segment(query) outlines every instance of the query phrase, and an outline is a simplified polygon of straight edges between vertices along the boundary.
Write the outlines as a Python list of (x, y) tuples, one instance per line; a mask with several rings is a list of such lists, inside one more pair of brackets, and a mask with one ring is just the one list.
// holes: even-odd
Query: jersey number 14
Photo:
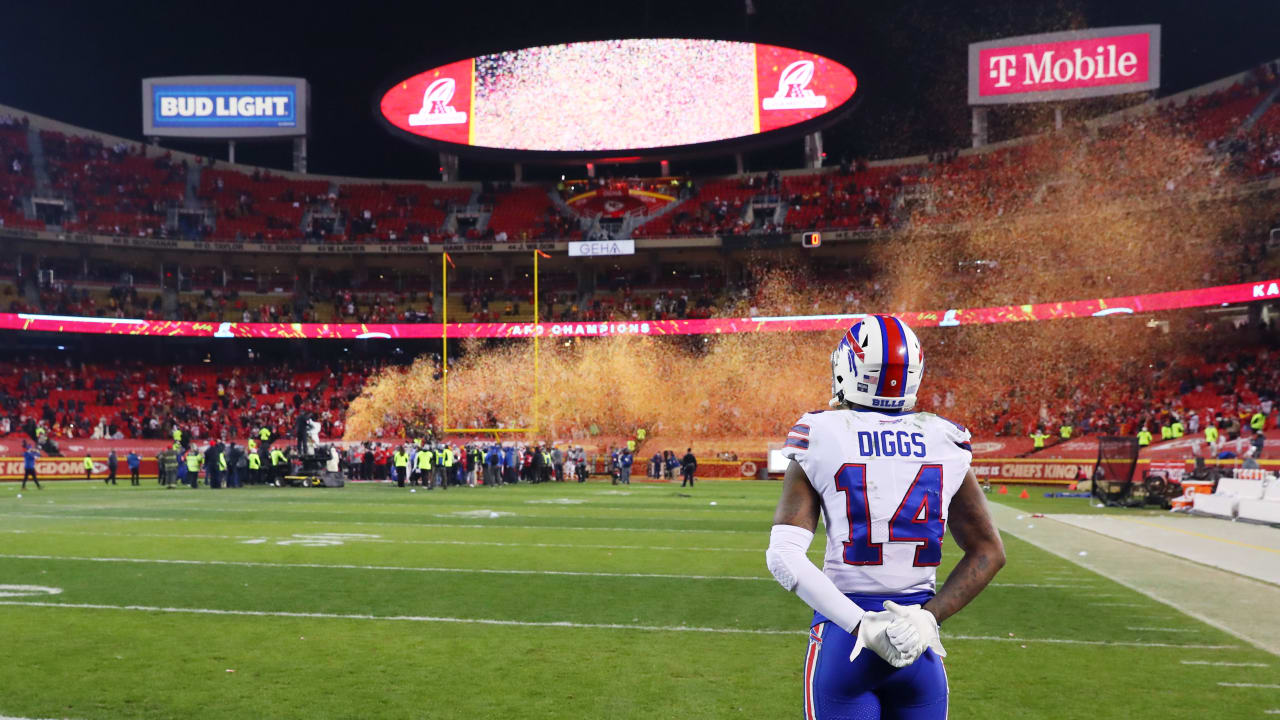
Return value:
[[(888, 543), (917, 543), (914, 560), (916, 568), (940, 565), (942, 552), (941, 548), (945, 525), (941, 515), (942, 465), (922, 465), (889, 522)], [(848, 565), (874, 566), (883, 564), (883, 543), (871, 542), (871, 517), (869, 499), (867, 495), (867, 472), (865, 464), (844, 464), (835, 475), (835, 488), (845, 494), (847, 515), (849, 526), (849, 538), (844, 542), (843, 560)]]

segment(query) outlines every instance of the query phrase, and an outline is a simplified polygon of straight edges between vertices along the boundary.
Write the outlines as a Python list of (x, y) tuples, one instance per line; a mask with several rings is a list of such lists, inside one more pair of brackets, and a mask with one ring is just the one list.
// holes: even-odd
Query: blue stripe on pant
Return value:
[[(948, 684), (942, 660), (929, 649), (911, 665), (904, 668), (894, 668), (869, 649), (865, 649), (850, 663), (849, 656), (855, 643), (855, 637), (818, 615), (810, 636), (805, 666), (806, 720), (947, 720)], [(885, 598), (902, 604), (922, 603), (929, 598), (928, 594), (897, 597), (848, 596), (866, 611), (882, 611)]]

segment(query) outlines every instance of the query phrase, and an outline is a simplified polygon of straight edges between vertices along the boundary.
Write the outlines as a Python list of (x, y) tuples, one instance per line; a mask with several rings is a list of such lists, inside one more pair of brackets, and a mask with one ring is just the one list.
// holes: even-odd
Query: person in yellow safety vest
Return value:
[(626, 444), (628, 451), (634, 453), (636, 446), (636, 441), (633, 439), (628, 439)]
[(1250, 428), (1256, 433), (1262, 432), (1265, 429), (1267, 417), (1259, 410), (1254, 413), (1251, 417), (1249, 423)]
[(1172, 428), (1167, 422), (1162, 424), (1160, 429), (1162, 441), (1172, 439)]
[(174, 426), (172, 432), (172, 436), (174, 443), (175, 448), (180, 446), (182, 438), (182, 433), (180, 429), (176, 426)]
[(1182, 421), (1176, 417), (1170, 427), (1171, 431), (1171, 435), (1173, 439), (1177, 439), (1183, 437), (1185, 433), (1184, 427)]
[(1205, 440), (1210, 448), (1211, 455), (1216, 455), (1216, 450), (1219, 437), (1219, 431), (1214, 421), (1211, 421), (1204, 429)]
[(198, 488), (198, 476), (203, 460), (203, 455), (194, 449), (187, 452), (186, 457), (186, 463), (188, 479), (193, 489)]
[(247, 452), (252, 454), (257, 452), (257, 443), (254, 438), (250, 436), (247, 442)]
[(636, 434), (636, 438), (638, 442), (644, 442), (647, 436), (647, 431), (644, 427), (637, 429)]
[(277, 448), (272, 448), (270, 452), (270, 457), (272, 477), (269, 482), (278, 482), (285, 473), (286, 470), (287, 458), (283, 452)]
[(247, 458), (249, 474), (249, 480), (250, 484), (257, 484), (261, 482), (261, 457), (255, 450), (248, 453)]
[(1073, 432), (1073, 426), (1067, 423), (1065, 423), (1060, 426), (1060, 437), (1062, 441), (1070, 440)]
[[(539, 480), (546, 483), (552, 479), (553, 467), (553, 459), (551, 453), (545, 448), (541, 448), (539, 452), (541, 456), (541, 461), (540, 476)], [(629, 441), (629, 444), (634, 444), (634, 441)]]
[(447, 489), (447, 483), (444, 476), (444, 448), (442, 445), (435, 448), (430, 466), (432, 471), (430, 485), (433, 487), (438, 483), (442, 489)]
[(259, 438), (261, 442), (266, 443), (270, 438), (271, 433), (269, 429), (265, 426), (259, 430)]
[[(416, 485), (431, 486), (431, 473), (433, 453), (430, 450), (420, 449), (416, 452), (415, 461), (415, 468), (413, 472), (412, 484)], [(403, 461), (406, 467), (403, 471), (398, 469), (396, 473), (407, 472), (407, 466), (410, 458), (407, 451), (403, 453)]]
[(1138, 433), (1137, 435), (1139, 447), (1147, 447), (1152, 443), (1153, 436), (1146, 426), (1144, 425)]
[(91, 479), (92, 474), (93, 470), (93, 462), (90, 456), (87, 453), (83, 461), (83, 465), (85, 470), (86, 476), (86, 480)]
[(409, 474), (409, 454), (407, 449), (402, 446), (398, 446), (393, 451), (391, 460), (392, 470), (392, 479), (398, 487), (404, 487)]
[(413, 457), (414, 466), (413, 471), (417, 483), (429, 488), (433, 488), (433, 482), (432, 471), (435, 464), (435, 453), (430, 449), (425, 446), (420, 446)]
[(443, 467), (442, 474), (443, 478), (442, 483), (442, 488), (446, 487), (450, 484), (457, 484), (453, 467), (455, 460), (455, 456), (451, 446), (445, 446), (443, 450), (443, 456), (442, 463)]
[(1033, 449), (1043, 449), (1045, 446), (1045, 440), (1049, 437), (1042, 429), (1038, 428), (1035, 432), (1029, 435), (1033, 441)]
[(217, 463), (219, 485), (215, 487), (220, 487), (224, 485), (228, 482), (227, 475), (227, 464), (224, 446), (219, 442), (217, 446), (219, 448), (216, 459)]

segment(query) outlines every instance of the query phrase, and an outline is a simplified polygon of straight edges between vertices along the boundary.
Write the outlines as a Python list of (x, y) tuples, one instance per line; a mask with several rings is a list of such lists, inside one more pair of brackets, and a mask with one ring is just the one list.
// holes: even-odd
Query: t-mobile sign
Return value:
[(1074, 31), (1015, 37), (969, 45), (969, 104), (1002, 104), (1074, 99), (1152, 90), (1160, 85), (1160, 25), (1143, 25)]

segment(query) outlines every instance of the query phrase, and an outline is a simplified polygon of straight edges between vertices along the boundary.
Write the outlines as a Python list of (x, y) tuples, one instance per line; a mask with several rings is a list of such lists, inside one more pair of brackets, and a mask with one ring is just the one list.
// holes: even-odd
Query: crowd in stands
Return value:
[(39, 364), (33, 358), (30, 362), (0, 364), (0, 436), (18, 434), (34, 439), (168, 439), (176, 425), (193, 440), (246, 437), (266, 426), (279, 435), (292, 436), (298, 413), (309, 412), (320, 424), (321, 438), (342, 438), (347, 405), (361, 392), (365, 379), (380, 366), (376, 363), (348, 361), (308, 368), (305, 363), (231, 366), (197, 365), (150, 365), (142, 362)]
[[(1145, 428), (1159, 438), (1161, 430), (1179, 422), (1186, 433), (1194, 434), (1212, 423), (1220, 429), (1224, 439), (1237, 439), (1256, 412), (1265, 417), (1264, 431), (1280, 426), (1280, 336), (1274, 324), (1239, 328), (1206, 327), (1197, 329), (1196, 350), (1174, 356), (1123, 375), (1104, 374), (1060, 387), (1014, 388), (991, 401), (989, 413), (968, 419), (976, 432), (1000, 436), (1025, 436), (1041, 428), (1056, 439), (1064, 425), (1071, 428), (1065, 437), (1084, 435), (1136, 435)], [(954, 394), (943, 389), (930, 392), (927, 403), (944, 415), (955, 403)]]

